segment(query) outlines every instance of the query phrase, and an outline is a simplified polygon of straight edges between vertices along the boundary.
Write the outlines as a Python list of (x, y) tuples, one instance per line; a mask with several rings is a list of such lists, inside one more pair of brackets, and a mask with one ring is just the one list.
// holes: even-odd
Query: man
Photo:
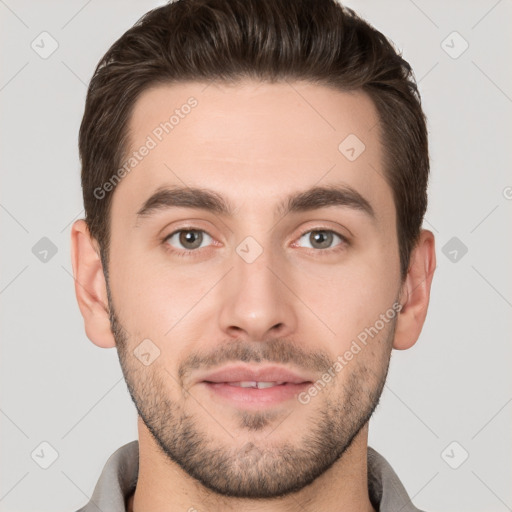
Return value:
[(79, 139), (86, 218), (72, 225), (72, 247), (76, 294), (89, 339), (101, 348), (116, 347), (127, 386), (138, 412), (138, 440), (118, 449), (107, 462), (85, 511), (255, 511), (417, 511), (389, 463), (367, 444), (369, 420), (378, 403), (386, 379), (391, 349), (409, 349), (418, 339), (425, 319), (436, 260), (432, 232), (420, 228), (426, 208), (429, 165), (425, 120), (410, 68), (381, 33), (333, 0), (181, 0), (150, 11), (112, 46), (97, 67), (89, 88)]

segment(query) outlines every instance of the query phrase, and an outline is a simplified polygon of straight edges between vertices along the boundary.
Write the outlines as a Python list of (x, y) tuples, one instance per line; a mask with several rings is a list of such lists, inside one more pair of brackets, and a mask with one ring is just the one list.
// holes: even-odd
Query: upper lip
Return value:
[(219, 383), (252, 381), (259, 382), (282, 382), (298, 384), (312, 381), (308, 376), (302, 376), (286, 368), (278, 366), (259, 366), (257, 367), (237, 364), (226, 366), (207, 374), (205, 374), (198, 379), (198, 382), (214, 382)]

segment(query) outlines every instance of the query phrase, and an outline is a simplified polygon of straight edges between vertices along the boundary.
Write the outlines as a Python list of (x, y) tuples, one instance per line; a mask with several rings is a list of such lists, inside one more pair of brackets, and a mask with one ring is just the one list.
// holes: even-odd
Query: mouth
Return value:
[(229, 403), (238, 407), (257, 409), (277, 405), (294, 398), (312, 384), (312, 378), (308, 376), (303, 376), (286, 368), (277, 366), (251, 367), (243, 365), (225, 367), (200, 378), (198, 383), (207, 389), (211, 398)]
[(256, 366), (252, 366), (240, 364), (226, 366), (212, 372), (204, 374), (197, 379), (199, 382), (222, 383), (234, 384), (243, 387), (256, 387), (261, 384), (265, 387), (272, 387), (265, 385), (299, 384), (312, 381), (314, 379), (309, 375), (302, 375), (288, 368), (276, 365)]
[[(232, 386), (240, 387), (245, 388), (251, 388), (264, 389), (283, 385), (288, 383), (284, 382), (267, 382), (245, 381), (238, 382), (225, 382), (220, 384), (226, 384)], [(205, 381), (211, 384), (215, 382)]]

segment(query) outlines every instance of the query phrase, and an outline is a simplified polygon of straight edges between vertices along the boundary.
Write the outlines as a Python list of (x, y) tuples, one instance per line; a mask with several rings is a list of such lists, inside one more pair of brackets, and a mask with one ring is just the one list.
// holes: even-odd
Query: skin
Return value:
[[(392, 348), (407, 349), (417, 341), (425, 319), (436, 261), (433, 234), (424, 229), (411, 256), (410, 269), (404, 281), (400, 279), (395, 207), (391, 190), (384, 177), (377, 111), (364, 92), (343, 92), (303, 82), (271, 84), (246, 81), (237, 85), (193, 83), (162, 85), (146, 90), (137, 101), (130, 123), (132, 150), (141, 146), (152, 131), (192, 95), (199, 103), (115, 188), (111, 210), (111, 244), (108, 291), (97, 244), (81, 219), (72, 227), (72, 253), (76, 295), (90, 341), (103, 348), (117, 347), (127, 385), (137, 407), (140, 456), (138, 486), (126, 505), (130, 511), (262, 511), (331, 510), (374, 511), (368, 495), (367, 468), (368, 419), (381, 396)], [(363, 330), (372, 325), (398, 300), (403, 309), (306, 405), (293, 398), (265, 410), (249, 410), (227, 403), (196, 382), (200, 373), (246, 358), (254, 367), (262, 359), (320, 379), (323, 373), (321, 362), (334, 362)], [(197, 186), (214, 190), (232, 204), (237, 215), (229, 217), (198, 209), (170, 208), (139, 220), (136, 214), (147, 198), (161, 185)], [(348, 185), (365, 197), (375, 211), (375, 221), (360, 210), (344, 206), (328, 207), (276, 217), (274, 207), (291, 193), (330, 183)], [(355, 134), (367, 147), (355, 161), (349, 161), (337, 148), (348, 134)], [(145, 367), (132, 353), (144, 339), (151, 339), (161, 352), (151, 364)], [(253, 237), (264, 251), (250, 264), (235, 249), (247, 236)], [(194, 249), (178, 236), (163, 238), (189, 226), (204, 233), (200, 248)], [(341, 234), (349, 243), (334, 236), (322, 247), (312, 236), (317, 229)], [(189, 251), (190, 258), (176, 255)], [(194, 356), (200, 364), (189, 364)]]

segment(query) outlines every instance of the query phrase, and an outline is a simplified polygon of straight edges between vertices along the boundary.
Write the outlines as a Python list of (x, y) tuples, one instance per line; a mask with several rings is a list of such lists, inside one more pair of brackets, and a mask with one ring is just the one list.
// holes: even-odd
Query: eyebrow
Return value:
[[(137, 219), (147, 218), (161, 211), (173, 208), (185, 208), (198, 209), (233, 218), (235, 211), (234, 206), (214, 190), (198, 187), (191, 187), (173, 186), (171, 187), (160, 187), (147, 199), (137, 213)], [(326, 186), (318, 186), (290, 195), (276, 207), (275, 216), (284, 216), (289, 213), (310, 211), (327, 207), (345, 207), (362, 212), (368, 216), (372, 221), (376, 220), (375, 212), (371, 205), (361, 194), (351, 187), (346, 185), (330, 185)]]

